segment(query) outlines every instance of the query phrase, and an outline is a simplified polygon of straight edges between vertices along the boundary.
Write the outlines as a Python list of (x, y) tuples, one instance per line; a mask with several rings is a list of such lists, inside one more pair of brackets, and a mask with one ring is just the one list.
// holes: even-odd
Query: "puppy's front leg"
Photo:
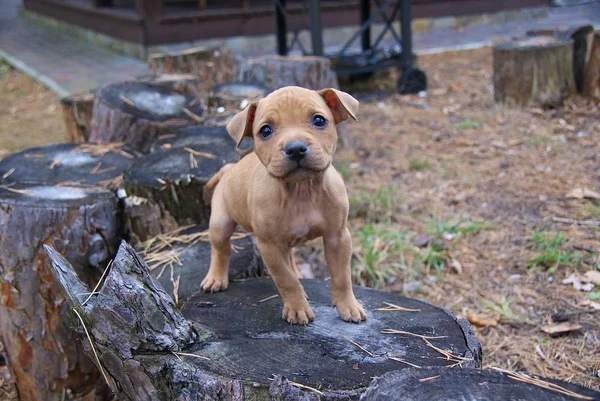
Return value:
[(350, 265), (352, 252), (352, 244), (350, 232), (346, 226), (341, 232), (331, 234), (324, 236), (324, 240), (325, 256), (331, 277), (332, 300), (342, 320), (350, 322), (358, 322), (366, 320), (366, 314), (362, 306), (356, 299), (353, 293), (351, 275), (351, 269)]
[(310, 306), (307, 301), (307, 297), (294, 269), (291, 262), (291, 249), (286, 247), (270, 244), (257, 239), (257, 246), (270, 274), (273, 279), (278, 290), (281, 295), (284, 305), (282, 317), (291, 324), (301, 324), (305, 325), (314, 319), (314, 314)]

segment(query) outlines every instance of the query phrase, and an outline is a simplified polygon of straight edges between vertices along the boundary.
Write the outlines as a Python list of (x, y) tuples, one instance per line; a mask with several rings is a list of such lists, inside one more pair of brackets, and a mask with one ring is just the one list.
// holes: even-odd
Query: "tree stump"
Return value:
[[(264, 399), (283, 400), (357, 400), (375, 375), (380, 376), (390, 371), (406, 369), (411, 363), (423, 367), (453, 365), (472, 368), (480, 365), (481, 348), (465, 321), (458, 320), (448, 312), (420, 301), (369, 289), (356, 288), (355, 292), (370, 314), (367, 322), (356, 325), (342, 322), (331, 305), (328, 284), (307, 279), (303, 283), (317, 317), (309, 326), (288, 325), (281, 317), (282, 304), (274, 284), (268, 279), (254, 279), (233, 283), (227, 292), (214, 294), (200, 293), (186, 301), (180, 314), (171, 299), (149, 273), (147, 267), (129, 246), (123, 244), (98, 295), (84, 306), (80, 294), (88, 291), (79, 281), (67, 261), (48, 247), (54, 275), (72, 306), (81, 312), (102, 365), (119, 400), (248, 400)], [(385, 301), (414, 311), (374, 310), (386, 306)], [(381, 334), (387, 328), (401, 330), (408, 334)], [(453, 356), (450, 361), (439, 352)], [(430, 337), (427, 341), (414, 335)]]
[(93, 91), (88, 93), (78, 94), (62, 98), (61, 103), (65, 122), (70, 140), (70, 142), (75, 143), (87, 142), (89, 137), (91, 126), (92, 112), (95, 95)]
[(19, 401), (18, 393), (15, 381), (14, 373), (13, 373), (8, 364), (8, 358), (7, 358), (3, 343), (0, 340), (0, 399), (4, 401)]
[(115, 189), (120, 185), (122, 174), (135, 160), (137, 153), (117, 144), (96, 145), (92, 144), (58, 144), (27, 149), (9, 156), (0, 161), (0, 183), (8, 184), (15, 183), (25, 183), (52, 186), (56, 185), (93, 186)]
[(169, 87), (171, 89), (184, 94), (197, 97), (205, 94), (205, 90), (203, 90), (205, 84), (196, 76), (192, 74), (163, 74), (159, 75), (154, 75), (144, 76), (136, 78), (136, 82), (143, 82), (154, 85), (161, 85)]
[(126, 209), (125, 211), (132, 242), (144, 241), (157, 235), (172, 230), (177, 227), (193, 224), (208, 224), (210, 213), (210, 205), (204, 203), (202, 196), (204, 184), (226, 164), (235, 162), (240, 158), (230, 144), (213, 143), (209, 145), (195, 145), (187, 147), (168, 149), (151, 154), (140, 159), (124, 174), (124, 185), (127, 196), (125, 200)]
[[(192, 295), (201, 291), (200, 284), (207, 273), (210, 265), (210, 246), (207, 229), (196, 226), (188, 229), (179, 229), (148, 240), (138, 247), (140, 254), (147, 263), (152, 274), (168, 294), (172, 294), (176, 304), (185, 301)], [(229, 275), (229, 280), (237, 280), (266, 275), (253, 239), (246, 233), (236, 232), (232, 238), (232, 245), (233, 251), (231, 255)]]
[(222, 107), (226, 110), (234, 111), (236, 113), (246, 108), (250, 103), (255, 102), (263, 98), (269, 94), (271, 90), (261, 85), (241, 83), (229, 83), (225, 84), (221, 84), (214, 87), (209, 92), (207, 100), (207, 107), (216, 108)]
[(251, 83), (263, 85), (269, 88), (278, 89), (285, 86), (299, 86), (314, 90), (318, 90), (329, 87), (338, 88), (338, 82), (336, 73), (331, 69), (331, 62), (327, 57), (307, 56), (287, 56), (268, 55), (257, 57), (249, 57), (241, 59), (237, 82)]
[(566, 30), (560, 30), (549, 29), (528, 31), (527, 36), (554, 36), (560, 39), (573, 41), (573, 70), (576, 89), (578, 93), (582, 93), (584, 88), (585, 70), (590, 58), (591, 50), (593, 44), (594, 28), (592, 25), (585, 25)]
[(537, 385), (521, 382), (524, 376), (490, 370), (451, 369), (439, 368), (427, 368), (425, 369), (408, 369), (388, 373), (374, 380), (360, 401), (448, 401), (459, 400), (482, 401), (530, 400), (545, 401), (553, 401), (600, 400), (600, 393), (592, 390), (571, 384), (547, 379), (537, 379), (556, 385), (573, 394), (569, 395), (543, 388)]
[(198, 99), (172, 90), (164, 86), (137, 82), (123, 82), (103, 86), (97, 91), (93, 109), (92, 128), (90, 135), (90, 142), (122, 142), (134, 149), (143, 153), (147, 152), (151, 144), (156, 140), (159, 135), (171, 132), (175, 129), (201, 122), (202, 108)]
[(198, 126), (192, 126), (178, 130), (171, 134), (162, 135), (151, 145), (150, 150), (151, 153), (174, 148), (190, 147), (217, 144), (223, 144), (234, 148), (236, 145), (229, 135), (225, 127), (221, 126), (214, 127)]
[(53, 282), (51, 273), (46, 264), (47, 257), (41, 246), (45, 244), (51, 245), (71, 260), (76, 271), (85, 282), (92, 283), (99, 277), (109, 259), (114, 255), (120, 236), (117, 199), (111, 191), (94, 188), (42, 186), (16, 184), (10, 187), (0, 187), (0, 287), (1, 291), (0, 314), (0, 332), (9, 365), (13, 373), (21, 400), (42, 401), (57, 401), (72, 393), (75, 399), (93, 392), (96, 385), (101, 382), (98, 371), (82, 352), (72, 333), (64, 323), (64, 299)]
[(212, 86), (219, 84), (233, 81), (237, 73), (238, 66), (238, 62), (230, 53), (228, 49), (196, 47), (177, 52), (151, 54), (148, 58), (148, 66), (151, 73), (156, 75), (165, 74), (191, 74), (198, 78), (201, 83), (199, 90), (204, 93), (209, 90)]
[(494, 97), (496, 102), (513, 106), (531, 106), (554, 107), (562, 103), (566, 97), (574, 92), (573, 67), (573, 45), (571, 41), (551, 37), (542, 36), (501, 43), (495, 46), (493, 51), (494, 63)]
[(600, 100), (600, 31), (596, 31), (590, 49), (590, 54), (584, 75), (583, 94), (586, 96)]

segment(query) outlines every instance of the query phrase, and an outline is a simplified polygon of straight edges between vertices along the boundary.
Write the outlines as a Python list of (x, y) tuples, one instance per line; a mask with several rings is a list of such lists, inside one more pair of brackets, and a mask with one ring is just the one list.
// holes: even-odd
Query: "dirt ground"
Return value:
[[(354, 244), (353, 274), (357, 284), (373, 286), (423, 299), (448, 308), (473, 322), (484, 351), (484, 366), (538, 374), (600, 389), (600, 281), (600, 235), (598, 229), (600, 218), (600, 145), (600, 108), (595, 104), (582, 98), (572, 98), (562, 108), (551, 110), (532, 109), (518, 110), (494, 106), (492, 96), (491, 49), (421, 57), (418, 64), (429, 76), (427, 96), (398, 96), (394, 90), (396, 73), (385, 73), (350, 88), (362, 103), (358, 123), (347, 123), (344, 131), (346, 146), (337, 152), (335, 165), (345, 178), (351, 200), (350, 222)], [(24, 147), (67, 140), (59, 102), (51, 93), (22, 74), (1, 67), (0, 72), (0, 104), (9, 106), (0, 108), (0, 152), (11, 152)], [(298, 252), (313, 268), (317, 277), (325, 277), (323, 257), (318, 245)], [(546, 334), (558, 330), (564, 334)]]
[(0, 62), (0, 158), (15, 151), (28, 147), (67, 141), (67, 136), (60, 103), (54, 93), (34, 81), (30, 77), (11, 68)]

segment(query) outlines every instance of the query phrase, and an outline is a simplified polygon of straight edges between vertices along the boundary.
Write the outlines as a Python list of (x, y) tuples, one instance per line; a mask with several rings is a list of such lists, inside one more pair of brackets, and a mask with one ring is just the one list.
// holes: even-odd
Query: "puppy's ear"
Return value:
[(239, 146), (243, 138), (246, 137), (252, 138), (252, 127), (258, 103), (252, 103), (242, 111), (235, 115), (226, 127), (229, 134), (232, 137), (236, 144), (236, 146)]
[(318, 91), (318, 92), (324, 99), (333, 114), (336, 124), (346, 120), (350, 117), (358, 122), (356, 115), (359, 107), (359, 102), (353, 97), (347, 93), (333, 88), (329, 88)]

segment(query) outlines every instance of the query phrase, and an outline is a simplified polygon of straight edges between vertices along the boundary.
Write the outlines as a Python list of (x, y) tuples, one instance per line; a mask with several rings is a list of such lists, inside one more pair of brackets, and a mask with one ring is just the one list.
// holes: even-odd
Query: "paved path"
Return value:
[[(125, 79), (147, 74), (147, 67), (143, 61), (114, 53), (103, 47), (86, 42), (61, 31), (38, 25), (18, 14), (19, 0), (0, 0), (0, 57), (37, 79), (61, 96), (76, 93), (95, 88), (107, 82)], [(516, 20), (501, 24), (469, 26), (460, 31), (452, 29), (438, 30), (414, 35), (415, 49), (418, 54), (432, 53), (452, 49), (474, 48), (489, 45), (493, 41), (514, 36), (522, 36), (527, 30), (557, 27), (565, 27), (591, 23), (600, 30), (600, 1), (589, 5), (571, 7), (551, 8), (548, 17), (534, 20)]]

